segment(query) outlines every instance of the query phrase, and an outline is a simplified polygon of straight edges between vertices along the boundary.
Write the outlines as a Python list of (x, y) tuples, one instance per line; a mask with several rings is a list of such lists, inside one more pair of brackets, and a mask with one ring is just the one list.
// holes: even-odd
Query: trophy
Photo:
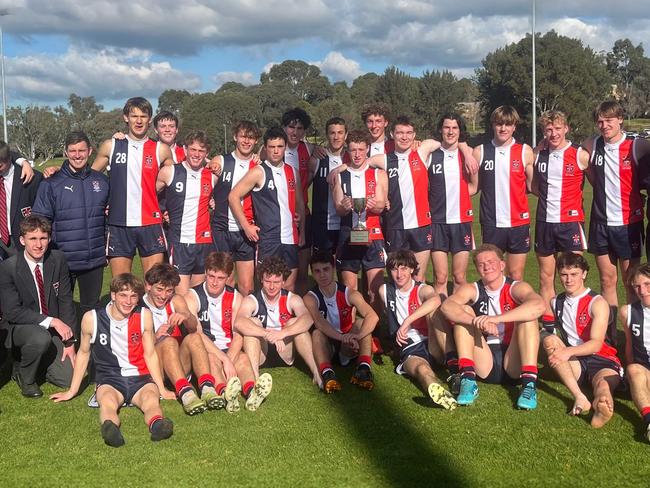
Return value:
[(366, 227), (363, 219), (362, 221), (361, 215), (366, 211), (366, 198), (353, 198), (353, 210), (358, 216), (357, 225), (351, 229), (350, 238), (350, 244), (355, 245), (368, 245), (369, 241), (369, 232)]

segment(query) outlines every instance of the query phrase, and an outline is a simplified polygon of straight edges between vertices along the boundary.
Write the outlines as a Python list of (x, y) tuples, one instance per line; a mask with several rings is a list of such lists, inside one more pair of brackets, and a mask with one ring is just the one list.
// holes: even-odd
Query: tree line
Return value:
[[(461, 110), (473, 131), (490, 126), (486, 122), (493, 109), (502, 104), (513, 105), (523, 117), (517, 136), (530, 142), (532, 118), (532, 43), (530, 34), (524, 39), (491, 52), (483, 60), (472, 79), (457, 77), (449, 71), (426, 71), (417, 78), (391, 65), (382, 74), (368, 73), (358, 77), (349, 85), (344, 82), (331, 83), (318, 67), (298, 60), (288, 60), (273, 66), (261, 75), (259, 84), (248, 86), (234, 82), (227, 82), (214, 92), (199, 93), (170, 89), (163, 91), (158, 100), (158, 110), (170, 110), (181, 119), (181, 136), (194, 128), (206, 130), (211, 137), (214, 152), (224, 152), (232, 149), (230, 129), (240, 119), (252, 120), (264, 128), (278, 124), (281, 114), (288, 108), (296, 106), (304, 108), (312, 118), (311, 138), (323, 139), (325, 121), (333, 116), (343, 116), (352, 128), (363, 126), (360, 116), (363, 106), (371, 102), (384, 102), (394, 115), (401, 114), (409, 115), (415, 123), (420, 137), (433, 135), (438, 117), (449, 110)], [(595, 52), (580, 41), (551, 32), (536, 35), (537, 112), (558, 108), (569, 115), (575, 141), (593, 132), (592, 109), (603, 99), (615, 97), (623, 103), (629, 117), (650, 117), (650, 58), (646, 57), (642, 43), (636, 46), (628, 39), (617, 40), (609, 52)], [(83, 97), (71, 93), (66, 106), (14, 106), (7, 111), (9, 138), (12, 145), (31, 159), (44, 162), (61, 154), (64, 137), (70, 130), (84, 130), (95, 145), (123, 128), (120, 108), (108, 111), (91, 96)]]

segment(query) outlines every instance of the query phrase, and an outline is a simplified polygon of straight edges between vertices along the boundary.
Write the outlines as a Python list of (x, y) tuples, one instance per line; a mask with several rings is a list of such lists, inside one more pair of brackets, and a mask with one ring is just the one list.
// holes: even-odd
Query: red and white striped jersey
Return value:
[(142, 341), (142, 336), (144, 332), (144, 318), (139, 306), (128, 317), (118, 321), (111, 316), (109, 311), (111, 304), (105, 306), (93, 310), (93, 330), (91, 338), (92, 350), (92, 356), (96, 370), (96, 380), (99, 385), (106, 378), (119, 374), (125, 377), (144, 375), (149, 373), (144, 357), (144, 351)]
[(618, 226), (643, 221), (643, 208), (641, 195), (639, 189), (638, 160), (635, 154), (635, 138), (627, 136), (615, 143), (605, 143), (601, 135), (594, 139), (591, 158), (593, 193), (592, 209), (590, 219), (595, 222), (612, 226)]
[(276, 168), (266, 161), (259, 166), (264, 170), (265, 178), (261, 187), (253, 189), (252, 198), (256, 223), (260, 228), (260, 239), (279, 241), (283, 244), (299, 244), (298, 230), (294, 218), (296, 214), (296, 180), (294, 170), (290, 165), (283, 163)]
[(458, 149), (449, 151), (441, 148), (431, 154), (428, 172), (429, 186), (429, 204), (432, 222), (440, 224), (454, 224), (474, 221), (471, 199), (469, 192), (467, 176), (464, 170), (464, 157)]
[(285, 154), (284, 161), (292, 167), (300, 177), (303, 200), (305, 207), (306, 216), (309, 212), (309, 208), (308, 204), (309, 200), (309, 162), (311, 155), (309, 147), (304, 141), (300, 141), (296, 147), (292, 149), (287, 146), (285, 150)]
[[(591, 339), (592, 313), (593, 300), (600, 296), (587, 287), (579, 296), (571, 297), (563, 293), (552, 299), (551, 304), (555, 316), (556, 330), (567, 346), (579, 346)], [(616, 339), (616, 327), (614, 320), (612, 330), (607, 332), (601, 349), (595, 354), (620, 364), (614, 344)]]
[(530, 223), (530, 217), (527, 194), (524, 152), (525, 145), (517, 143), (513, 140), (509, 146), (495, 146), (494, 142), (480, 145), (481, 155), (479, 163), (479, 183), (481, 191), (480, 202), (480, 223), (501, 228), (507, 228), (524, 225)]
[[(366, 200), (375, 196), (377, 181), (377, 172), (381, 170), (367, 166), (359, 170), (348, 168), (339, 174), (341, 188), (344, 195), (353, 198), (365, 198)], [(353, 211), (341, 218), (341, 227), (349, 229), (356, 228), (359, 224), (359, 218), (363, 222), (369, 233), (370, 240), (379, 240), (383, 239), (380, 215), (368, 213), (365, 209), (360, 215)]]
[(353, 327), (355, 314), (354, 309), (349, 299), (350, 288), (336, 281), (336, 286), (335, 293), (331, 296), (326, 296), (324, 292), (317, 286), (308, 291), (317, 301), (319, 312), (336, 331), (343, 334), (349, 333)]
[[(511, 292), (512, 288), (518, 282), (504, 276), (503, 283), (497, 290), (489, 290), (480, 279), (474, 283), (476, 290), (476, 297), (471, 306), (477, 316), (487, 315), (492, 316), (500, 315), (518, 306)], [(514, 331), (514, 322), (499, 322), (497, 326), (498, 335), (488, 335), (485, 341), (489, 344), (500, 344), (509, 345)]]
[(386, 212), (385, 224), (387, 229), (393, 229), (397, 230), (418, 228), (432, 224), (428, 196), (428, 177), (426, 164), (422, 160), (418, 152), (410, 150), (404, 153), (395, 152), (385, 155), (386, 168), (388, 176), (388, 199), (391, 207)]
[(268, 302), (265, 293), (261, 289), (248, 296), (257, 302), (253, 315), (259, 319), (264, 328), (278, 330), (284, 328), (289, 320), (295, 316), (290, 304), (293, 293), (287, 290), (282, 289), (279, 297), (275, 303)]
[[(394, 282), (391, 281), (383, 285), (384, 289), (384, 304), (386, 308), (390, 334), (394, 335), (407, 317), (414, 313), (422, 304), (419, 295), (420, 290), (425, 284), (412, 280), (411, 285), (407, 291), (402, 291), (397, 288)], [(425, 318), (423, 317), (412, 323), (408, 331), (407, 335), (409, 346), (421, 342), (426, 342), (428, 337), (428, 327)]]
[(195, 294), (199, 307), (197, 315), (203, 331), (219, 349), (224, 350), (230, 347), (233, 336), (233, 307), (238, 293), (236, 289), (226, 286), (220, 295), (216, 297), (212, 297), (208, 293), (204, 283), (191, 288), (191, 292)]
[(371, 157), (378, 154), (388, 154), (395, 151), (395, 147), (394, 140), (385, 138), (383, 141), (371, 143), (368, 150), (368, 156)]
[(166, 206), (169, 213), (170, 224), (169, 229), (169, 237), (172, 242), (179, 242), (185, 244), (203, 244), (212, 242), (210, 222), (209, 203), (217, 177), (206, 167), (196, 170), (192, 169), (186, 162), (171, 166), (172, 176), (166, 190)]
[(175, 165), (182, 162), (186, 160), (186, 155), (185, 150), (183, 145), (179, 145), (177, 142), (172, 149), (172, 157)]
[(162, 222), (156, 189), (156, 183), (159, 167), (159, 150), (160, 144), (148, 138), (140, 141), (126, 138), (122, 139), (113, 139), (108, 168), (110, 186), (108, 224), (118, 226), (137, 227), (158, 224)]
[(538, 154), (534, 165), (534, 176), (537, 182), (539, 196), (536, 217), (537, 221), (551, 223), (584, 222), (583, 201), (583, 194), (584, 172), (579, 165), (579, 156), (582, 148), (569, 142), (566, 146), (552, 151), (544, 150)]
[[(234, 152), (222, 156), (223, 165), (222, 172), (214, 187), (213, 196), (215, 206), (211, 220), (212, 224), (216, 230), (237, 232), (241, 230), (239, 223), (233, 215), (229, 206), (228, 197), (231, 190), (243, 177), (249, 170), (256, 166), (252, 159), (246, 160), (239, 160)], [(254, 221), (252, 202), (252, 198), (249, 193), (241, 201), (246, 218), (250, 222)]]

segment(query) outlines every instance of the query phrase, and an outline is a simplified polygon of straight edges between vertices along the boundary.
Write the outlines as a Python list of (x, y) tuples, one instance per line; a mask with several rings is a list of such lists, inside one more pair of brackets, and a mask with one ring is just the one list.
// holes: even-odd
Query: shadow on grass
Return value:
[[(440, 449), (436, 447), (435, 439), (425, 436), (385, 398), (380, 389), (369, 392), (353, 392), (357, 394), (365, 394), (369, 397), (367, 402), (356, 402), (343, 392), (331, 396), (332, 406), (337, 408), (341, 418), (347, 425), (347, 430), (363, 444), (365, 459), (391, 486), (408, 487), (420, 485), (441, 486), (467, 486), (467, 482), (452, 464), (448, 456)], [(425, 407), (435, 409), (431, 401), (423, 397), (413, 398), (416, 403), (421, 404)], [(349, 374), (344, 374), (340, 379), (347, 382)]]

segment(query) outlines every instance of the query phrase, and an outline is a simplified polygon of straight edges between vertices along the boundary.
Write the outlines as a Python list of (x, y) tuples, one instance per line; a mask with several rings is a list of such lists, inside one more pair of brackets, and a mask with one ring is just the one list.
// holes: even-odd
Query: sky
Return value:
[[(531, 28), (531, 0), (467, 0), (463, 2), (406, 0), (204, 0), (0, 0), (0, 22), (4, 35), (7, 105), (64, 105), (70, 93), (93, 97), (107, 109), (118, 107), (130, 96), (145, 96), (155, 103), (165, 89), (183, 89), (193, 92), (213, 91), (227, 81), (257, 84), (261, 73), (285, 59), (299, 59), (319, 66), (331, 81), (351, 81), (367, 72), (381, 73), (392, 64), (417, 77), (427, 70), (450, 70), (459, 77), (472, 76), (484, 57), (495, 49), (520, 40)], [(609, 51), (617, 39), (629, 37), (635, 45), (650, 39), (650, 9), (645, 0), (606, 2), (598, 0), (538, 0), (537, 5), (537, 32), (552, 30), (579, 39), (596, 51)]]

